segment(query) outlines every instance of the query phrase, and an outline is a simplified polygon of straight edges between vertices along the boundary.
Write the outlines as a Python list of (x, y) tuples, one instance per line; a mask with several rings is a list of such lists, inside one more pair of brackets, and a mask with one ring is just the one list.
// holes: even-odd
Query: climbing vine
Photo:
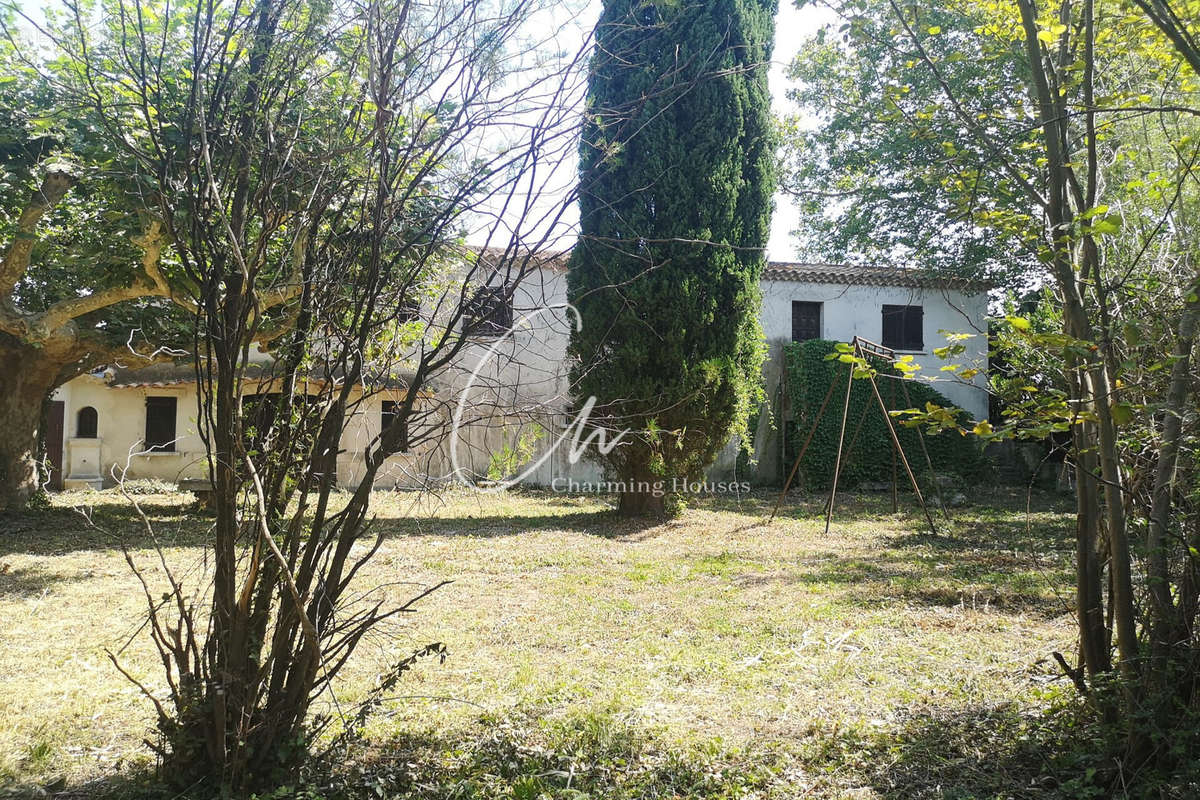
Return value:
[[(809, 340), (788, 345), (785, 351), (788, 396), (792, 419), (787, 423), (788, 451), (785, 468), (789, 468), (815, 421), (817, 426), (793, 484), (814, 489), (828, 488), (833, 480), (846, 382), (853, 369), (859, 374), (853, 383), (847, 418), (840, 485), (847, 486), (892, 480), (892, 443), (885, 420), (861, 367), (843, 351), (847, 346), (827, 340)], [(963, 424), (967, 413), (955, 409), (943, 395), (925, 383), (905, 378), (901, 370), (878, 359), (869, 359), (869, 366), (875, 373), (880, 393), (888, 409), (898, 411), (916, 407), (936, 416), (950, 415)], [(986, 476), (987, 466), (978, 437), (966, 436), (954, 429), (923, 434), (927, 451), (935, 472), (955, 475), (970, 483)], [(915, 422), (893, 414), (900, 443), (915, 475), (929, 477), (919, 438), (922, 432)], [(834, 390), (819, 421), (815, 419), (832, 382)], [(902, 466), (896, 464), (901, 488), (907, 484)]]

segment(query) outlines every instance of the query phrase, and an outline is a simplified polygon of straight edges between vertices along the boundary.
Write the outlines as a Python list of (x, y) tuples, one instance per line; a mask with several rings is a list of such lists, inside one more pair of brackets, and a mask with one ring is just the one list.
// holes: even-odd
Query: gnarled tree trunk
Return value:
[(21, 344), (12, 338), (0, 333), (0, 454), (0, 513), (18, 512), (39, 489), (38, 446), (43, 404), (47, 396), (58, 384), (60, 362), (37, 348)]
[(665, 481), (646, 470), (635, 470), (635, 475), (622, 477), (618, 509), (619, 515), (627, 517), (660, 517), (666, 515), (665, 493), (666, 488)]

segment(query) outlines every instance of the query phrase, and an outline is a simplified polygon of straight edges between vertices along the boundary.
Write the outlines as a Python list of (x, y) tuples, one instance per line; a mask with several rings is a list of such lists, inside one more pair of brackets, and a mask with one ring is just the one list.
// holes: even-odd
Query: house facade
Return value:
[[(378, 487), (418, 486), (458, 479), (469, 481), (518, 474), (523, 485), (557, 486), (598, 481), (602, 475), (595, 463), (571, 455), (567, 345), (574, 319), (567, 305), (566, 276), (562, 258), (547, 258), (514, 288), (493, 332), (472, 342), (440, 380), (432, 397), (448, 431), (440, 445), (392, 457), (376, 478)], [(929, 381), (952, 402), (977, 419), (987, 419), (986, 286), (957, 279), (942, 279), (895, 270), (820, 264), (771, 263), (762, 276), (761, 322), (770, 353), (764, 376), (768, 398), (779, 398), (785, 343), (810, 338), (848, 341), (859, 335), (910, 356), (922, 367), (916, 379)], [(62, 436), (46, 441), (51, 461), (60, 467), (59, 485), (69, 488), (111, 486), (120, 476), (171, 481), (206, 478), (209, 465), (199, 431), (197, 387), (191, 365), (126, 365), (79, 377), (59, 388), (52, 397), (50, 430), (61, 429)], [(391, 406), (404, 396), (402, 385), (360, 392), (341, 442), (337, 463), (337, 482), (351, 487), (361, 479), (364, 452), (384, 425)], [(948, 333), (971, 334), (957, 363), (970, 362), (981, 372), (969, 383), (951, 378), (932, 351), (948, 344)], [(779, 438), (765, 413), (755, 437), (756, 473), (768, 481), (778, 472)], [(739, 448), (731, 443), (710, 473), (715, 478), (731, 478)]]

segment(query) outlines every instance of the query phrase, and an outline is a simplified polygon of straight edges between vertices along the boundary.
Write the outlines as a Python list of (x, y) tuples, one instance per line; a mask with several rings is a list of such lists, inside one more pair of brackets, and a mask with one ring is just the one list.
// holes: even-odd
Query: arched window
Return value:
[(97, 438), (98, 422), (98, 418), (97, 411), (90, 405), (79, 410), (77, 414), (76, 435), (77, 438)]

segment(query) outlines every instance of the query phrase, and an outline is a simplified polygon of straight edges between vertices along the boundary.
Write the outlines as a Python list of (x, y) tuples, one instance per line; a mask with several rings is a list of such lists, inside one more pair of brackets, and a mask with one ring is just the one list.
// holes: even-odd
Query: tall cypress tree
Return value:
[(608, 478), (625, 482), (620, 509), (627, 515), (660, 514), (669, 503), (653, 489), (657, 483), (670, 496), (677, 480), (697, 480), (734, 433), (743, 432), (750, 408), (759, 391), (764, 350), (758, 316), (759, 290), (774, 184), (772, 128), (767, 78), (777, 0), (605, 0), (592, 61), (580, 170), (580, 239), (569, 262), (569, 299), (580, 311), (583, 329), (572, 337), (573, 391), (577, 405), (598, 398), (591, 420), (613, 431), (630, 430), (621, 444), (604, 457)]

